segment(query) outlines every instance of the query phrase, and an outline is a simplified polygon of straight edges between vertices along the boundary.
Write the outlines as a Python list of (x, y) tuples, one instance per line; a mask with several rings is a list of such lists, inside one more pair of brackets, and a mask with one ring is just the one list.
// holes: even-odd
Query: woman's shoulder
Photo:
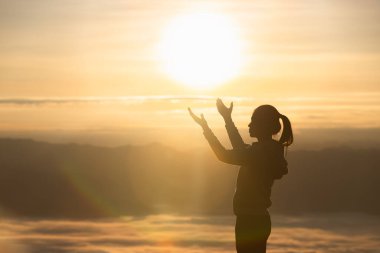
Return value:
[(277, 151), (279, 151), (283, 153), (284, 149), (284, 148), (283, 144), (276, 140), (272, 140), (272, 142), (271, 142), (274, 150), (275, 149)]
[(283, 152), (284, 148), (282, 144), (279, 141), (271, 139), (271, 140), (266, 141), (262, 142), (253, 142), (252, 144), (252, 148), (255, 149), (264, 149), (270, 151), (268, 150), (277, 151)]
[(270, 139), (270, 140), (258, 142), (257, 141), (252, 143), (252, 146), (270, 146), (279, 147), (283, 147), (283, 146), (279, 141), (274, 139)]
[(277, 140), (272, 139), (271, 142), (273, 146), (280, 147), (282, 148), (283, 146), (283, 144), (282, 144)]

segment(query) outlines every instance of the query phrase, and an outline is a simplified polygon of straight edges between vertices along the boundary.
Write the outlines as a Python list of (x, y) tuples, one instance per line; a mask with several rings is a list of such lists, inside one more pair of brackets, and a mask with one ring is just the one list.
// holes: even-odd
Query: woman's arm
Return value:
[(242, 150), (247, 148), (248, 144), (244, 143), (244, 142), (240, 134), (233, 121), (231, 116), (233, 107), (233, 103), (231, 101), (230, 107), (228, 108), (224, 105), (223, 101), (219, 98), (218, 97), (216, 104), (218, 111), (221, 115), (225, 121), (225, 125), (230, 141), (233, 148), (236, 149)]
[(239, 150), (226, 150), (208, 126), (207, 122), (204, 117), (202, 113), (200, 117), (196, 116), (191, 110), (192, 109), (188, 108), (190, 115), (194, 120), (194, 121), (202, 127), (204, 135), (210, 146), (213, 151), (219, 160), (223, 162), (236, 165), (243, 165), (248, 157), (247, 151)]
[(237, 165), (241, 165), (245, 164), (249, 157), (249, 150), (247, 149), (242, 149), (238, 150), (236, 149), (228, 150), (224, 148), (224, 147), (217, 138), (214, 134), (211, 129), (204, 129), (203, 133), (210, 146), (217, 157), (220, 161), (230, 164)]

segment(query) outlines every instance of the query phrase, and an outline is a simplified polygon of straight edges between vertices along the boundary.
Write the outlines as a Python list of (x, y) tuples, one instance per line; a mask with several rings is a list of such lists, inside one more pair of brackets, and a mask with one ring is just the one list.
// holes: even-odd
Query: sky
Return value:
[[(91, 142), (94, 138), (103, 144), (137, 143), (145, 137), (146, 141), (162, 141), (162, 136), (177, 142), (181, 135), (195, 136), (195, 126), (187, 114), (186, 107), (191, 106), (196, 113), (204, 113), (212, 127), (220, 130), (224, 126), (214, 107), (216, 97), (222, 97), (227, 103), (235, 101), (233, 116), (237, 124), (245, 134), (253, 109), (260, 104), (272, 104), (291, 119), (296, 133), (301, 133), (306, 129), (376, 129), (380, 127), (380, 73), (378, 69), (380, 62), (380, 3), (376, 1), (243, 1), (107, 1), (103, 0), (63, 1), (54, 0), (12, 1), (0, 0), (0, 133), (1, 137), (14, 136), (41, 138), (53, 136), (55, 141), (73, 140)], [(229, 71), (235, 58), (222, 47), (215, 56), (215, 61), (207, 62), (205, 52), (191, 51), (192, 46), (201, 41), (202, 46), (210, 44), (206, 54), (230, 39), (235, 39), (240, 46), (239, 68), (233, 76), (221, 81), (213, 88), (189, 86), (165, 69), (165, 59), (172, 52), (176, 52), (176, 63), (189, 60), (179, 58), (188, 48), (195, 64), (186, 69), (187, 78), (196, 78), (199, 73), (194, 71), (198, 65), (204, 71), (211, 73), (214, 65), (221, 64)], [(192, 19), (189, 26), (183, 25), (181, 31), (181, 18), (200, 14), (217, 15), (231, 22), (227, 25), (210, 27), (226, 36), (210, 42), (206, 29), (204, 41), (193, 34), (191, 25), (203, 19)], [(169, 28), (177, 25), (180, 29), (169, 38), (170, 48), (160, 49)], [(179, 42), (184, 43), (177, 51), (173, 50)], [(195, 30), (203, 30), (202, 23)], [(223, 69), (218, 72), (221, 77)]]
[[(253, 109), (262, 104), (272, 104), (291, 120), (295, 135), (295, 146), (322, 147), (344, 143), (366, 147), (380, 147), (380, 0), (294, 0), (284, 1), (262, 0), (52, 0), (0, 0), (0, 138), (29, 138), (53, 142), (73, 142), (112, 146), (156, 142), (183, 148), (199, 146), (208, 148), (200, 130), (188, 115), (187, 107), (191, 107), (198, 114), (203, 112), (211, 127), (227, 146), (224, 124), (215, 107), (215, 101), (219, 96), (227, 103), (234, 102), (233, 118), (244, 138), (248, 141), (248, 126)], [(234, 245), (232, 217), (198, 217), (148, 216), (94, 222), (86, 221), (3, 219), (0, 225), (0, 248), (8, 252), (26, 253), (46, 251), (96, 253), (143, 252), (210, 252), (232, 252)], [(273, 252), (375, 252), (379, 248), (378, 217), (337, 214), (310, 219), (299, 217), (273, 217), (273, 230), (268, 247)], [(370, 157), (358, 167), (376, 168)], [(23, 178), (11, 173), (17, 179), (25, 186)]]

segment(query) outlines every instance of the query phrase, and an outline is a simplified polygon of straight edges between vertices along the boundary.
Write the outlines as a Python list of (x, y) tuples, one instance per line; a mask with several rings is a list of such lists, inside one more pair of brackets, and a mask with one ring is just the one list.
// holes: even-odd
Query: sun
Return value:
[(242, 45), (237, 26), (225, 15), (214, 13), (204, 13), (200, 12), (179, 16), (174, 18), (164, 31), (161, 42), (159, 45), (159, 56), (164, 71), (172, 78), (187, 86), (197, 89), (209, 89), (224, 83), (238, 75), (243, 63), (242, 50)]

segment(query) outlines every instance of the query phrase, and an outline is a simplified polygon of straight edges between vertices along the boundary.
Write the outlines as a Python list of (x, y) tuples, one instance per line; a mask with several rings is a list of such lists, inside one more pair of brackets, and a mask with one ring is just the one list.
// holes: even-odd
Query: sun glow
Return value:
[(195, 13), (176, 17), (168, 26), (164, 32), (159, 48), (160, 59), (162, 60), (162, 65), (166, 73), (176, 80), (188, 86), (198, 89), (205, 89), (212, 88), (234, 78), (238, 75), (243, 63), (242, 50), (242, 43), (236, 26), (228, 17), (221, 14), (211, 13)]

